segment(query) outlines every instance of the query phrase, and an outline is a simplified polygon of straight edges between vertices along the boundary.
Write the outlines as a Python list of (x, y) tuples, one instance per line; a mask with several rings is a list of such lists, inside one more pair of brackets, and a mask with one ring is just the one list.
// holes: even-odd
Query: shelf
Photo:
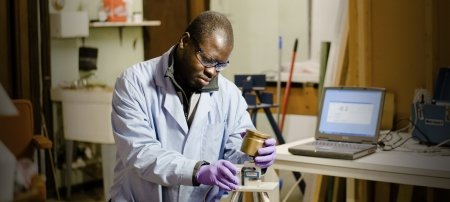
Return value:
[(122, 45), (122, 41), (123, 33), (122, 35), (123, 29), (123, 27), (138, 27), (155, 26), (159, 26), (161, 25), (161, 21), (157, 20), (149, 20), (151, 21), (133, 22), (93, 22), (88, 25), (92, 28), (114, 27), (118, 27), (119, 33), (120, 44)]
[(105, 27), (128, 27), (147, 26), (157, 26), (161, 25), (161, 21), (157, 20), (151, 20), (151, 21), (133, 22), (96, 22), (90, 23), (90, 27), (100, 27), (98, 28)]

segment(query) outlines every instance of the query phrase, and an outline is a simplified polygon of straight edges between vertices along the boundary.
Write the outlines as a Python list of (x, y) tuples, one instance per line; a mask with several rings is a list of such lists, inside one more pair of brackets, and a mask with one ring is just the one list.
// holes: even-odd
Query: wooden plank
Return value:
[(390, 92), (386, 92), (385, 97), (383, 108), (382, 118), (381, 123), (381, 130), (390, 130), (394, 129), (395, 126), (393, 126), (394, 122), (395, 110), (395, 98), (394, 94)]
[(347, 80), (346, 79), (346, 74), (343, 73), (346, 72), (347, 65), (346, 67), (346, 58), (348, 46), (349, 28), (349, 19), (348, 14), (344, 16), (344, 21), (342, 25), (342, 34), (340, 40), (340, 44), (338, 52), (338, 55), (336, 63), (336, 70), (333, 83), (338, 86), (343, 85), (343, 81)]
[(360, 62), (357, 67), (360, 71), (359, 82), (360, 86), (373, 86), (372, 78), (373, 72), (372, 57), (372, 46), (371, 41), (372, 35), (371, 37), (372, 32), (371, 15), (371, 0), (358, 1), (357, 11), (359, 16), (358, 25), (358, 33), (359, 37), (358, 44), (358, 52), (360, 52), (358, 61)]
[[(289, 104), (287, 108), (287, 114), (308, 115), (317, 115), (318, 103), (318, 89), (314, 87), (307, 84), (303, 84), (307, 87), (292, 87), (290, 92), (289, 99)], [(276, 87), (267, 87), (265, 91), (276, 95)], [(275, 95), (274, 98), (273, 103), (278, 103), (277, 97)], [(271, 110), (274, 115), (276, 112), (276, 108), (272, 108)], [(284, 92), (284, 86), (280, 91)], [(281, 101), (284, 97), (284, 95), (281, 95)]]
[(434, 193), (434, 188), (427, 187), (426, 190), (426, 200), (427, 202), (431, 202), (435, 201), (434, 198), (435, 200)]
[(349, 5), (349, 14), (350, 18), (349, 21), (350, 25), (349, 42), (349, 76), (346, 85), (365, 86), (371, 86), (373, 82), (372, 81), (372, 74), (373, 70), (372, 59), (372, 47), (371, 40), (372, 36), (371, 11), (371, 0), (350, 0)]
[(13, 90), (11, 66), (11, 61), (10, 37), (11, 31), (9, 28), (10, 22), (9, 24), (8, 8), (8, 1), (0, 1), (0, 82), (4, 88), (7, 93), (11, 96)]
[(356, 188), (355, 183), (356, 183), (354, 178), (346, 178), (346, 201), (349, 202), (355, 202), (356, 200), (356, 195), (355, 190)]
[(427, 1), (423, 0), (416, 1), (400, 0), (396, 1), (384, 0), (349, 0), (350, 31), (349, 44), (349, 64), (347, 85), (376, 86), (385, 87), (396, 95), (396, 108), (395, 115), (397, 120), (409, 117), (410, 111), (411, 96), (416, 88), (425, 88), (432, 91), (437, 68), (441, 65), (448, 65), (448, 62), (443, 62), (447, 57), (449, 50), (448, 35), (449, 31), (448, 26), (448, 15), (442, 14), (450, 8), (448, 1), (438, 0)]
[(375, 187), (374, 202), (383, 202), (390, 201), (390, 189), (391, 185), (390, 183), (382, 182), (375, 182)]
[(14, 16), (15, 28), (13, 32), (17, 38), (12, 45), (16, 47), (15, 52), (15, 59), (12, 63), (16, 66), (16, 78), (12, 79), (15, 84), (15, 91), (13, 97), (16, 98), (31, 99), (30, 68), (29, 42), (28, 15), (28, 2), (24, 0), (19, 0), (12, 3), (15, 4)]
[(426, 48), (425, 41), (425, 14), (424, 12), (425, 0), (416, 1), (400, 0), (397, 1), (383, 0), (372, 1), (371, 21), (372, 25), (371, 40), (373, 46), (372, 51), (372, 56), (373, 76), (372, 85), (376, 86), (385, 87), (396, 95), (396, 110), (395, 114), (396, 120), (407, 118), (410, 116), (410, 106), (415, 88), (425, 88), (426, 72), (426, 61), (424, 56)]
[(359, 201), (369, 201), (370, 197), (369, 182), (368, 180), (356, 180), (356, 184), (357, 186), (355, 187), (356, 191), (356, 200)]
[(332, 41), (325, 76), (324, 82), (324, 86), (332, 86), (339, 85), (342, 76), (343, 76), (341, 67), (345, 64), (345, 51), (342, 51), (347, 49), (347, 45), (349, 30), (349, 24), (348, 17), (349, 19), (348, 6), (348, 1), (342, 1), (338, 13), (340, 14), (339, 18), (340, 22), (337, 32), (336, 39)]
[(436, 16), (437, 14), (433, 11), (438, 11), (435, 8), (435, 4), (434, 0), (424, 0), (425, 7), (424, 5), (425, 19), (425, 40), (424, 38), (425, 46), (425, 88), (432, 92), (433, 88), (434, 80), (433, 78), (434, 74), (434, 70), (437, 62), (435, 56), (437, 51), (436, 40)]
[(436, 53), (435, 57), (437, 61), (437, 63), (434, 68), (433, 76), (437, 76), (437, 69), (441, 67), (448, 66), (450, 65), (450, 57), (448, 57), (450, 54), (450, 36), (450, 25), (449, 27), (450, 12), (448, 12), (450, 9), (450, 1), (446, 0), (433, 0), (434, 4), (433, 7), (435, 16), (434, 20), (436, 24), (435, 30), (436, 30), (435, 34), (436, 38), (435, 40), (436, 44)]
[(359, 56), (358, 48), (357, 44), (359, 35), (358, 34), (358, 18), (357, 7), (358, 1), (356, 0), (349, 0), (349, 46), (349, 64), (347, 72), (346, 85), (351, 86), (357, 86), (358, 84), (358, 67), (357, 69), (358, 63), (358, 54)]
[(317, 175), (316, 177), (314, 190), (312, 196), (311, 201), (322, 202), (324, 202), (325, 201), (325, 197), (327, 184), (327, 180), (326, 176), (321, 175)]
[(397, 199), (398, 202), (410, 201), (412, 200), (413, 190), (413, 186), (409, 185), (401, 184), (400, 183), (399, 188)]
[(331, 201), (334, 202), (338, 202), (339, 196), (339, 191), (340, 185), (339, 181), (342, 179), (339, 177), (335, 177), (334, 182), (333, 188), (333, 192)]

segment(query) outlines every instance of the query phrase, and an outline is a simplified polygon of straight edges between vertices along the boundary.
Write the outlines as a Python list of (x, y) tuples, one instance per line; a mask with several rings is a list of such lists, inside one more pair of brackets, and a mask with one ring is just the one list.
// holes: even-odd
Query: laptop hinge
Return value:
[(363, 144), (375, 144), (371, 141), (364, 140), (360, 142)]

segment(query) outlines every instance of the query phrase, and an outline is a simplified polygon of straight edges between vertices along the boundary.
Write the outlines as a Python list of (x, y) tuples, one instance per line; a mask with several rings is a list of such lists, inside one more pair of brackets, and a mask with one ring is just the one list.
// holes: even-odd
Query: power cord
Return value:
[[(442, 148), (442, 147), (450, 142), (450, 138), (443, 141), (436, 145), (432, 146), (428, 144), (421, 147), (415, 146), (409, 147), (411, 146), (404, 146), (405, 144), (406, 143), (412, 139), (414, 139), (419, 143), (422, 141), (420, 140), (415, 137), (411, 136), (405, 139), (405, 138), (400, 135), (398, 133), (405, 129), (404, 128), (394, 131), (389, 131), (382, 137), (378, 143), (382, 151), (391, 151), (403, 146), (404, 150), (401, 151), (408, 151), (422, 153), (426, 153), (436, 155), (450, 155), (450, 149), (446, 148)], [(389, 142), (394, 141), (393, 144)], [(395, 139), (394, 136), (398, 136)]]
[[(399, 143), (403, 138), (400, 135), (400, 138), (393, 143), (391, 144), (387, 144), (382, 147), (382, 150), (385, 151), (391, 151), (396, 149), (402, 146), (411, 139), (414, 137), (409, 137), (404, 140), (403, 142)], [(386, 148), (387, 145), (390, 148)]]
[[(402, 132), (407, 130), (411, 127), (409, 125), (394, 131), (390, 130), (387, 131), (383, 136), (379, 138), (378, 145), (382, 148), (386, 147), (384, 146), (389, 146), (393, 144), (386, 144), (386, 143), (391, 141), (394, 138), (393, 135), (394, 134), (398, 136), (399, 136), (399, 138), (394, 144), (398, 143), (402, 138), (402, 137), (397, 134), (400, 132)], [(399, 119), (394, 125), (394, 127), (403, 121), (410, 120), (408, 119)]]
[(423, 151), (426, 153), (434, 153), (443, 151), (438, 147), (440, 147), (448, 143), (449, 141), (450, 143), (450, 138), (449, 138), (434, 146), (429, 147)]
[[(409, 125), (394, 131), (390, 130), (382, 137), (379, 139), (378, 144), (384, 152), (385, 151), (391, 151), (398, 148), (402, 146), (408, 141), (414, 137), (409, 137), (404, 140), (403, 141), (403, 137), (399, 135), (399, 132), (407, 131), (410, 127)], [(394, 125), (394, 127), (396, 126), (403, 121), (407, 121), (412, 124), (415, 124), (408, 118), (404, 118), (406, 119), (401, 119), (397, 121)], [(394, 143), (388, 143), (394, 139), (394, 134), (395, 136), (396, 134), (397, 138)], [(428, 137), (424, 134), (423, 135), (424, 137), (429, 141)]]
[(383, 136), (380, 136), (378, 144), (384, 144), (384, 141), (387, 141), (388, 142), (392, 140), (392, 134), (391, 136), (392, 131), (390, 130), (389, 130), (384, 134), (380, 134)]

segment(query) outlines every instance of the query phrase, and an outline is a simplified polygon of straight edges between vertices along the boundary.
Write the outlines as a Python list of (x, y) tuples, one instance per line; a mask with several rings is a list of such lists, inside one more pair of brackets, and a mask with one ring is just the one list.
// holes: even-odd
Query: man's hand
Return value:
[(237, 190), (239, 184), (238, 179), (236, 175), (238, 171), (237, 167), (230, 162), (225, 160), (220, 160), (210, 165), (205, 165), (201, 166), (197, 174), (197, 181), (202, 184), (209, 185), (215, 185), (227, 191)]
[(276, 151), (275, 147), (276, 141), (274, 138), (268, 138), (270, 139), (266, 139), (264, 143), (264, 147), (258, 149), (258, 154), (255, 158), (255, 165), (261, 168), (266, 168), (272, 165), (275, 159), (276, 155)]

